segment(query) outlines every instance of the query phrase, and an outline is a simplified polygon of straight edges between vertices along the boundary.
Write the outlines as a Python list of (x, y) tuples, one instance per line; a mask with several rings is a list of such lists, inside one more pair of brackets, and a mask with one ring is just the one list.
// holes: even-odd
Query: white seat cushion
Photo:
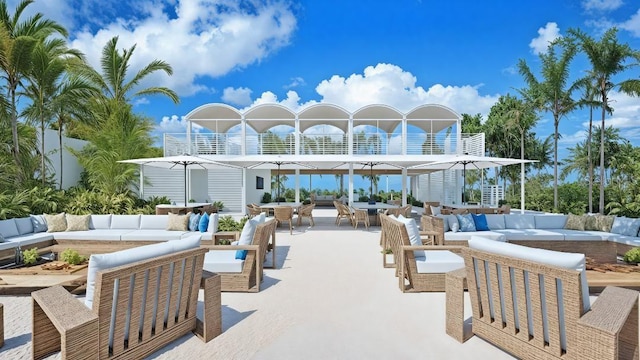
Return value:
[(194, 232), (180, 231), (172, 231), (153, 229), (142, 229), (138, 230), (134, 230), (121, 235), (121, 241), (160, 241), (177, 240), (182, 238), (183, 236), (194, 235)]
[(51, 233), (56, 240), (89, 240), (112, 241), (120, 241), (122, 235), (132, 231), (131, 229), (98, 229), (94, 230), (81, 231), (65, 232), (57, 232)]
[(522, 241), (528, 240), (533, 241), (563, 241), (565, 237), (564, 234), (556, 231), (547, 230), (543, 229), (505, 229), (503, 230), (496, 230), (496, 232), (500, 233), (505, 235), (507, 241), (513, 241), (511, 240)]
[(448, 250), (428, 250), (422, 252), (425, 256), (416, 257), (416, 265), (418, 273), (444, 273), (462, 268), (464, 267), (464, 259), (460, 256)]
[(236, 250), (212, 250), (205, 254), (203, 269), (215, 273), (223, 272), (228, 273), (241, 273), (244, 264), (244, 260), (236, 259)]
[(480, 236), (491, 239), (491, 240), (505, 242), (507, 237), (503, 234), (497, 231), (477, 231), (475, 232), (448, 232), (444, 234), (445, 241), (456, 241), (469, 240), (473, 236)]
[(560, 233), (564, 235), (564, 240), (571, 241), (603, 241), (603, 236), (599, 232), (564, 229), (554, 229), (553, 231)]
[(40, 242), (53, 240), (54, 236), (50, 233), (36, 233), (30, 234), (22, 235), (13, 239), (13, 241), (19, 241), (20, 246), (24, 248), (36, 243)]

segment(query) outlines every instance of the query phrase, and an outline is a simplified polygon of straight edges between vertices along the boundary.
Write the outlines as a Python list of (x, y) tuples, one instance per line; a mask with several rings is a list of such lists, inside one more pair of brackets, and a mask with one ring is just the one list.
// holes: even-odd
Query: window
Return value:
[(256, 189), (264, 189), (264, 181), (263, 177), (257, 176), (256, 177)]

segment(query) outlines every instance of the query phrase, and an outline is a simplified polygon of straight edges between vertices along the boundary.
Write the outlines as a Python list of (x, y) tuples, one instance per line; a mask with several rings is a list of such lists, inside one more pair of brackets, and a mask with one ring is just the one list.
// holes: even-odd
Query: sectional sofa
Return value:
[(213, 234), (217, 232), (218, 220), (218, 214), (212, 212), (206, 232), (182, 230), (167, 230), (169, 223), (169, 215), (89, 215), (88, 230), (64, 231), (48, 232), (43, 215), (32, 215), (28, 217), (0, 220), (0, 259), (13, 256), (17, 247), (24, 249), (35, 247), (56, 252), (60, 249), (71, 248), (78, 250), (82, 254), (89, 255), (93, 252), (108, 252), (163, 241), (183, 239), (195, 235), (200, 235), (203, 244), (213, 243)]
[(595, 226), (584, 226), (590, 221), (587, 215), (582, 217), (574, 215), (550, 214), (487, 214), (485, 217), (488, 230), (474, 231), (461, 231), (460, 217), (453, 215), (439, 215), (429, 218), (433, 221), (421, 221), (424, 229), (443, 233), (445, 244), (465, 245), (470, 238), (475, 235), (494, 240), (559, 251), (581, 252), (597, 261), (608, 262), (615, 262), (617, 255), (621, 255), (631, 248), (640, 246), (640, 238), (638, 234), (640, 227), (640, 219), (620, 217), (598, 217), (598, 219), (608, 219)]

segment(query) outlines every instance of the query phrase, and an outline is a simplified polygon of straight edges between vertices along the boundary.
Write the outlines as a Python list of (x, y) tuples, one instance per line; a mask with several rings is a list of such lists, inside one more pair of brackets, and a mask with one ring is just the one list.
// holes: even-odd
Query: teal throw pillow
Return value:
[(248, 250), (237, 250), (236, 252), (235, 259), (245, 260), (248, 252)]
[(474, 221), (472, 214), (468, 213), (469, 214), (456, 214), (460, 228), (459, 230), (462, 232), (472, 232), (476, 231), (476, 229)]
[(472, 216), (475, 226), (476, 231), (490, 231), (485, 214), (472, 214)]
[(209, 215), (205, 212), (201, 217), (198, 224), (198, 230), (201, 232), (207, 232), (208, 227), (209, 223)]

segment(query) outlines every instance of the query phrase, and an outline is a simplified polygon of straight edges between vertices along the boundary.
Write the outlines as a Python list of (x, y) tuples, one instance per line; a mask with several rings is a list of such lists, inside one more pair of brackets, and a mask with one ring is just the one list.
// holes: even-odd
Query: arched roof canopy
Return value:
[(240, 124), (242, 116), (240, 112), (233, 107), (226, 104), (218, 103), (210, 103), (201, 106), (193, 110), (185, 116), (185, 119), (217, 133), (224, 133), (234, 126)]
[(350, 115), (346, 110), (336, 105), (323, 103), (319, 103), (310, 106), (301, 111), (298, 116), (300, 123), (300, 131), (302, 132), (316, 125), (331, 125), (341, 130), (346, 133), (348, 130), (348, 122)]
[(250, 108), (244, 115), (247, 122), (247, 125), (254, 129), (257, 133), (262, 133), (273, 127), (280, 125), (287, 125), (295, 128), (295, 113), (282, 105), (269, 103), (271, 104), (263, 104)]
[(434, 104), (428, 104), (419, 106), (408, 112), (406, 116), (407, 122), (409, 124), (417, 127), (429, 133), (436, 133), (456, 124), (460, 121), (461, 117), (460, 115), (451, 109), (445, 106)]
[(369, 105), (356, 110), (353, 114), (353, 126), (367, 125), (379, 128), (387, 133), (392, 133), (401, 122), (403, 118), (403, 114), (393, 107), (385, 105), (378, 104), (376, 105)]

